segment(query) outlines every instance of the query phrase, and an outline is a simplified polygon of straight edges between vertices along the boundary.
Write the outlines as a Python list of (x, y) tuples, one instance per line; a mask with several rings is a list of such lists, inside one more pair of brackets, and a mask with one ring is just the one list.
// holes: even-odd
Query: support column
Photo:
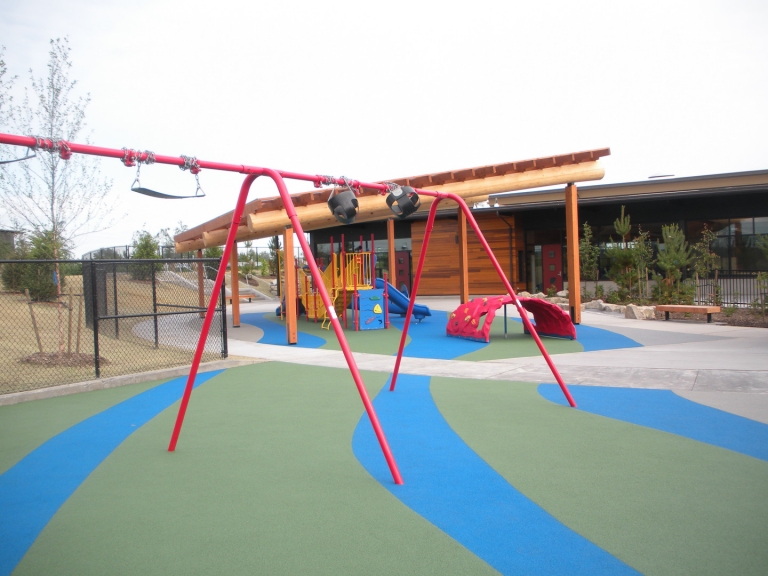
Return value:
[[(197, 267), (198, 285), (198, 298), (199, 306), (202, 310), (206, 308), (205, 294), (204, 283), (204, 264), (202, 261), (198, 263)], [(202, 260), (203, 256), (203, 252), (201, 248), (197, 252), (197, 258)], [(206, 313), (201, 311), (199, 314), (200, 318), (204, 318)]]
[(231, 277), (231, 295), (232, 315), (233, 327), (240, 327), (240, 309), (239, 286), (239, 272), (238, 261), (237, 242), (235, 242), (232, 251), (230, 259)]
[[(293, 228), (290, 226), (286, 226), (284, 234), (284, 240), (283, 244), (284, 254), (283, 262), (285, 282), (284, 294), (285, 302), (286, 329), (287, 344), (297, 344), (297, 334), (298, 330), (297, 325), (298, 320), (297, 311), (296, 269), (293, 242)], [(312, 254), (306, 254), (307, 258), (311, 258)]]
[(466, 217), (461, 207), (458, 207), (458, 230), (459, 260), (459, 288), (460, 302), (463, 304), (469, 302), (469, 286), (468, 263), (467, 230), (467, 222)]
[(387, 220), (388, 259), (388, 278), (390, 283), (394, 282), (397, 287), (396, 266), (396, 255), (395, 240), (394, 219), (391, 218)]
[(578, 208), (577, 203), (578, 199), (577, 186), (573, 183), (569, 183), (565, 189), (566, 211), (566, 231), (567, 253), (569, 306), (571, 319), (574, 324), (580, 324), (581, 316), (581, 298), (579, 244)]

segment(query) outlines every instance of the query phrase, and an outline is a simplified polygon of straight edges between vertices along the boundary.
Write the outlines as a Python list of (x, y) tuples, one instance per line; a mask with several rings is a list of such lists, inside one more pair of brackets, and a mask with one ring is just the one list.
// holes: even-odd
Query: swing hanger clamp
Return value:
[(183, 171), (189, 170), (192, 174), (197, 175), (201, 170), (201, 169), (196, 158), (197, 157), (181, 155), (181, 157), (185, 163), (181, 166), (178, 167)]

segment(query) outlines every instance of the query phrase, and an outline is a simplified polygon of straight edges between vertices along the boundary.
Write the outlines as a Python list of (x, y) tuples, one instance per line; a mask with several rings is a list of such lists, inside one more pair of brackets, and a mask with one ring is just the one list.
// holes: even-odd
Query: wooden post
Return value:
[(37, 324), (36, 319), (32, 305), (31, 297), (28, 289), (25, 289), (25, 292), (27, 299), (33, 325), (33, 327), (37, 342), (40, 354), (43, 355), (43, 349)]
[(458, 209), (458, 228), (459, 262), (459, 288), (460, 302), (463, 304), (469, 302), (468, 258), (467, 237), (467, 224), (466, 217), (460, 206)]
[(566, 234), (567, 250), (569, 303), (571, 320), (575, 324), (580, 324), (581, 314), (580, 269), (578, 223), (578, 208), (577, 203), (578, 199), (577, 186), (573, 183), (569, 183), (565, 189), (566, 211)]
[(239, 270), (238, 263), (237, 242), (235, 242), (232, 250), (230, 259), (231, 277), (231, 287), (230, 285), (231, 295), (232, 315), (233, 327), (240, 327), (240, 315), (239, 280)]
[[(198, 285), (198, 298), (199, 308), (204, 309), (206, 308), (205, 296), (204, 281), (204, 264), (201, 260), (197, 265)], [(197, 258), (202, 260), (203, 256), (203, 252), (201, 249), (197, 251)], [(199, 313), (200, 319), (205, 317), (204, 311)]]
[(284, 239), (283, 248), (284, 252), (283, 263), (285, 278), (284, 290), (285, 302), (286, 331), (287, 343), (295, 345), (298, 340), (297, 336), (298, 330), (297, 324), (296, 285), (296, 269), (294, 261), (293, 234), (293, 227), (287, 226), (284, 233)]
[(388, 259), (388, 274), (390, 281), (394, 280), (396, 283), (396, 257), (395, 238), (394, 219), (391, 218), (387, 220)]

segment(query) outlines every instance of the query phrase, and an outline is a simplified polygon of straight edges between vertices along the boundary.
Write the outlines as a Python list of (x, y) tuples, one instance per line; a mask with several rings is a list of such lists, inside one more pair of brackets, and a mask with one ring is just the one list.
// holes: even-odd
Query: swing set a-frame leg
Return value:
[(436, 199), (431, 206), (425, 230), (424, 238), (405, 320), (399, 348), (390, 386), (390, 391), (394, 391), (410, 322), (422, 272), (425, 258), (439, 202), (445, 198), (457, 202), (476, 234), (485, 251), (517, 308), (525, 327), (529, 331), (567, 400), (570, 406), (575, 408), (576, 404), (568, 389), (530, 320), (526, 312), (520, 303), (511, 285), (465, 201), (455, 194), (424, 190), (419, 189), (415, 191), (420, 195), (431, 196)]

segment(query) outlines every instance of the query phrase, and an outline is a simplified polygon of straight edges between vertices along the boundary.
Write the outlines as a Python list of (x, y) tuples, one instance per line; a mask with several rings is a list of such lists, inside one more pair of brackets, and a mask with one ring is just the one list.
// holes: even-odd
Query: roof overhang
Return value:
[[(599, 180), (605, 175), (599, 159), (610, 154), (610, 149), (604, 148), (587, 151), (404, 178), (391, 180), (398, 185), (454, 193), (471, 202), (486, 200), (490, 194), (578, 182)], [(246, 204), (244, 213), (239, 223), (236, 240), (243, 241), (281, 234), (290, 222), (279, 196), (250, 201)], [(185, 252), (222, 244), (226, 241), (233, 215), (230, 211), (175, 236), (177, 252)], [(332, 189), (324, 189), (290, 195), (305, 232), (339, 225), (325, 205)], [(356, 222), (376, 221), (393, 217), (384, 198), (378, 190), (362, 188), (358, 198), (360, 209)], [(423, 197), (421, 211), (426, 211), (433, 199)]]

